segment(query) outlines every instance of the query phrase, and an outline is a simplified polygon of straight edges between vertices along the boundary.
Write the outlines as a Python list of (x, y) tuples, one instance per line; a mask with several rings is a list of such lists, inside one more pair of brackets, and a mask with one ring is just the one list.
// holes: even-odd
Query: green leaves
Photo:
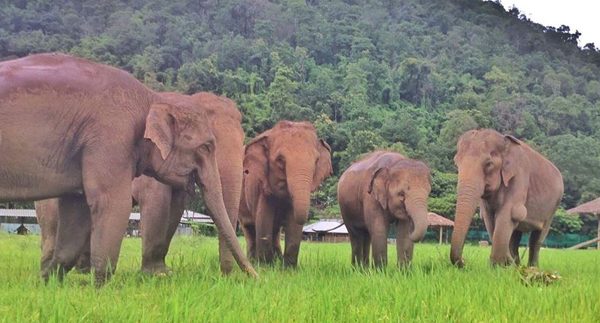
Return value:
[[(422, 160), (443, 173), (434, 174), (434, 181), (455, 171), (452, 160), (458, 136), (470, 128), (490, 127), (538, 144), (563, 173), (566, 186), (563, 206), (567, 208), (600, 194), (600, 181), (593, 176), (600, 165), (600, 73), (600, 51), (591, 43), (580, 49), (576, 46), (577, 33), (571, 33), (568, 27), (541, 27), (513, 8), (509, 13), (498, 2), (482, 1), (348, 1), (254, 0), (90, 1), (16, 1), (0, 7), (0, 59), (19, 57), (35, 52), (62, 51), (125, 69), (155, 90), (187, 92), (212, 91), (234, 99), (243, 115), (243, 125), (248, 139), (269, 128), (281, 119), (312, 121), (334, 151), (333, 165), (336, 177), (360, 154), (379, 148), (391, 149)], [(435, 190), (430, 207), (446, 216), (451, 212), (454, 186), (448, 185)], [(330, 185), (319, 198), (320, 206), (330, 209), (335, 205), (335, 190)]]

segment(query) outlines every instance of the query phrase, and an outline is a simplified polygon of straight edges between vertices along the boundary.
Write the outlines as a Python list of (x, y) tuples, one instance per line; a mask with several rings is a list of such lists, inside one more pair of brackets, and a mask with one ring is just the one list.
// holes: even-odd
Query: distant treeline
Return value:
[[(434, 171), (431, 210), (449, 217), (454, 213), (456, 174), (452, 160), (458, 135), (471, 128), (490, 127), (525, 140), (547, 155), (561, 170), (565, 179), (566, 190), (562, 208), (569, 208), (600, 195), (600, 178), (595, 176), (600, 168), (600, 53), (593, 44), (577, 45), (579, 34), (566, 26), (545, 27), (531, 21), (517, 9), (505, 10), (499, 3), (474, 0), (326, 0), (154, 0), (86, 0), (76, 1), (54, 0), (13, 0), (0, 6), (0, 58), (7, 59), (38, 52), (67, 52), (126, 69), (154, 89), (186, 92), (213, 91), (235, 99), (244, 115), (243, 125), (249, 138), (271, 127), (280, 119), (311, 120), (334, 150), (334, 174), (315, 196), (314, 216), (329, 217), (338, 214), (335, 193), (338, 175), (358, 156), (376, 148), (387, 148), (427, 161)], [(555, 224), (555, 231), (567, 232), (592, 230), (590, 220), (567, 217), (561, 210)]]

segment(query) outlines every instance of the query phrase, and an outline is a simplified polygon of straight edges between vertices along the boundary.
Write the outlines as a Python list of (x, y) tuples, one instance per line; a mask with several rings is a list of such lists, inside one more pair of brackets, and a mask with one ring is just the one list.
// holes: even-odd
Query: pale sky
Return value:
[(572, 0), (568, 1), (560, 0), (501, 0), (501, 4), (508, 9), (515, 6), (531, 20), (542, 25), (547, 26), (559, 27), (564, 24), (570, 27), (570, 33), (574, 33), (576, 29), (582, 34), (579, 39), (579, 46), (582, 47), (587, 43), (594, 42), (597, 48), (600, 47), (600, 0)]

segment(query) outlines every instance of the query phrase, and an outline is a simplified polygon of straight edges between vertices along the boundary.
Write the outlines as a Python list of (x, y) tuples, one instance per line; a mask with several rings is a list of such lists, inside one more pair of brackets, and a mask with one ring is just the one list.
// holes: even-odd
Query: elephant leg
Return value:
[(364, 260), (363, 253), (368, 251), (369, 246), (368, 245), (365, 251), (364, 246), (364, 241), (368, 233), (363, 230), (356, 228), (352, 226), (347, 226), (348, 231), (351, 245), (352, 253), (352, 265), (356, 267), (363, 266), (368, 266), (368, 255), (367, 257), (367, 261), (365, 264)]
[(370, 260), (371, 238), (370, 233), (366, 229), (363, 234), (362, 247), (362, 263), (364, 267), (365, 267), (369, 266)]
[(376, 268), (384, 268), (387, 264), (387, 234), (389, 225), (383, 216), (373, 216), (372, 220), (369, 224), (369, 233), (371, 238), (372, 250), (374, 264)]
[(274, 259), (273, 244), (274, 212), (271, 205), (266, 200), (264, 197), (260, 197), (256, 217), (256, 242), (257, 258), (259, 262), (272, 263)]
[(169, 232), (170, 227), (175, 217), (178, 223), (182, 213), (175, 214), (177, 210), (171, 211), (173, 193), (171, 187), (155, 181), (149, 183), (145, 179), (145, 186), (140, 188), (140, 193), (137, 199), (140, 207), (141, 219), (142, 253), (142, 271), (146, 273), (156, 274), (167, 273), (168, 269), (165, 263), (165, 259), (170, 241)]
[(283, 257), (283, 263), (284, 267), (290, 267), (294, 268), (297, 267), (299, 253), (300, 249), (300, 245), (302, 238), (302, 233), (303, 225), (298, 224), (294, 221), (293, 217), (290, 216), (287, 221), (285, 227), (285, 249)]
[(273, 235), (273, 251), (275, 258), (279, 259), (283, 259), (283, 254), (281, 246), (281, 241), (280, 236), (281, 232), (281, 228), (279, 225), (275, 225)]
[(251, 260), (255, 261), (257, 260), (256, 247), (256, 232), (255, 223), (251, 214), (246, 205), (245, 197), (242, 195), (241, 202), (240, 200), (239, 215), (240, 225), (246, 241), (247, 255)]
[(58, 279), (62, 280), (65, 274), (75, 266), (79, 256), (88, 248), (86, 242), (89, 238), (91, 228), (90, 211), (85, 199), (84, 195), (66, 195), (58, 198), (58, 224), (55, 248), (52, 259), (48, 265), (42, 272), (42, 276), (46, 281), (51, 274), (57, 274)]
[(59, 209), (59, 198), (51, 199), (35, 202), (35, 207), (37, 219), (41, 229), (41, 250), (40, 269), (42, 273), (47, 269), (51, 262), (54, 252), (57, 233), (59, 214), (58, 207)]
[(519, 246), (521, 239), (522, 235), (522, 231), (514, 230), (510, 240), (510, 252), (515, 264), (518, 265), (520, 264)]
[(539, 264), (539, 254), (542, 244), (546, 237), (550, 229), (550, 224), (548, 224), (540, 231), (532, 231), (530, 235), (529, 242), (529, 249), (530, 249), (529, 253), (528, 266), (533, 267), (537, 267)]
[(273, 240), (272, 245), (273, 247), (273, 251), (275, 258), (283, 260), (283, 256), (284, 252), (281, 246), (281, 237), (282, 227), (285, 231), (285, 227), (283, 221), (287, 217), (281, 214), (281, 210), (279, 213), (274, 216), (273, 235)]
[[(510, 241), (516, 225), (512, 220), (509, 212), (499, 212), (496, 217), (496, 220), (492, 242), (491, 264), (496, 265), (508, 265), (514, 262), (513, 261), (510, 251)], [(506, 206), (503, 210), (507, 210)]]
[(242, 224), (242, 230), (246, 241), (247, 249), (247, 256), (251, 259), (253, 260), (257, 260), (256, 247), (256, 235), (255, 226), (252, 224)]
[(90, 235), (88, 234), (84, 243), (84, 247), (76, 263), (75, 268), (79, 273), (83, 273), (86, 274), (90, 272), (91, 270), (91, 265), (90, 242)]
[(483, 221), (490, 240), (493, 240), (493, 234), (495, 227), (494, 220), (491, 218), (487, 203), (481, 203), (480, 206), (480, 214)]
[(410, 231), (410, 221), (404, 220), (398, 220), (396, 226), (397, 232), (396, 236), (397, 252), (397, 256), (398, 266), (403, 267), (409, 265), (412, 259), (414, 245), (413, 241), (409, 239)]
[(111, 148), (108, 152), (100, 149), (84, 153), (82, 164), (83, 174), (83, 185), (86, 198), (91, 211), (92, 229), (90, 242), (91, 258), (91, 263), (94, 270), (96, 287), (103, 285), (116, 269), (122, 241), (125, 234), (131, 210), (132, 182), (133, 171), (131, 162), (127, 157), (127, 152), (120, 153)]

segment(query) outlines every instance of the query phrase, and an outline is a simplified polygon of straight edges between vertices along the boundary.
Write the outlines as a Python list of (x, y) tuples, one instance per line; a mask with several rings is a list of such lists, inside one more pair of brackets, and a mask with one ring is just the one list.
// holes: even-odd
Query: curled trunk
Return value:
[(424, 198), (415, 198), (411, 199), (408, 199), (406, 204), (407, 212), (412, 221), (413, 225), (412, 231), (410, 233), (409, 237), (413, 242), (417, 242), (423, 239), (426, 232), (428, 226), (427, 215), (428, 215), (426, 199)]
[(474, 214), (479, 203), (483, 190), (482, 185), (479, 184), (473, 181), (465, 180), (464, 177), (459, 177), (458, 188), (454, 228), (451, 241), (451, 250), (450, 257), (452, 264), (462, 267), (464, 264), (462, 257), (462, 252), (466, 236)]

